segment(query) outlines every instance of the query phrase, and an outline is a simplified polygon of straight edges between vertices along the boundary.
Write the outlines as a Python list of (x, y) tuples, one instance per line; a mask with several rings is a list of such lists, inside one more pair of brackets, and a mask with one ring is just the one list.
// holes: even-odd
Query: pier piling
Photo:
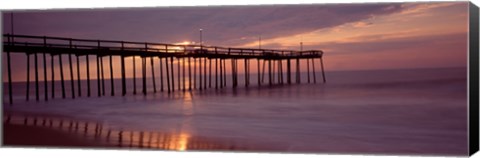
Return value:
[(30, 54), (26, 54), (27, 58), (27, 76), (26, 80), (27, 78), (26, 87), (26, 98), (27, 102), (29, 100), (30, 90), (29, 91), (30, 87)]
[(111, 85), (110, 90), (111, 88), (111, 96), (114, 96), (115, 94), (114, 83), (113, 70), (113, 66), (112, 55), (110, 55), (109, 58), (110, 76)]
[[(55, 96), (55, 80), (54, 65), (54, 57), (53, 53), (50, 54), (51, 60), (50, 58), (51, 62), (51, 66), (50, 64), (51, 70), (51, 84), (52, 94), (51, 92), (52, 96), (51, 94), (52, 100)], [(29, 69), (29, 66), (27, 66), (27, 69)]]
[(62, 98), (65, 98), (66, 97), (65, 86), (64, 78), (63, 67), (62, 57), (60, 53), (59, 55), (59, 59), (60, 73), (61, 82), (62, 94)]
[(34, 53), (34, 58), (35, 62), (34, 60), (35, 66), (35, 82), (36, 94), (35, 92), (36, 96), (36, 101), (39, 101), (39, 86), (38, 71), (38, 64), (37, 53)]
[(75, 98), (75, 94), (74, 81), (74, 77), (73, 79), (74, 74), (73, 70), (72, 61), (71, 54), (68, 54), (69, 60), (70, 77), (71, 91), (71, 95), (73, 100)]
[(192, 68), (191, 64), (191, 60), (189, 56), (188, 58), (188, 74), (189, 78), (188, 76), (189, 80), (189, 90), (192, 90), (192, 82), (191, 71), (191, 66)]
[(162, 58), (159, 58), (159, 62), (160, 76), (160, 81), (161, 89), (160, 89), (162, 93), (164, 90), (164, 86), (163, 73), (163, 69)]
[[(79, 57), (80, 56), (76, 55), (76, 60), (77, 66), (76, 64), (77, 68), (77, 78), (78, 92), (78, 96), (81, 97), (81, 85), (80, 70), (80, 64)], [(52, 88), (52, 92), (54, 91)]]
[(142, 91), (145, 96), (147, 92), (146, 91), (146, 59), (145, 57), (141, 57), (142, 64), (141, 69), (142, 67)]
[(90, 97), (91, 95), (90, 80), (90, 70), (89, 57), (88, 55), (84, 56), (86, 57), (86, 67), (87, 73), (86, 71), (87, 77), (87, 96)]
[(166, 72), (167, 77), (166, 75), (167, 79), (167, 87), (168, 91), (166, 92), (170, 93), (171, 91), (170, 84), (169, 69), (168, 58), (165, 58)]
[[(9, 102), (11, 106), (13, 104), (12, 87), (12, 81), (11, 64), (11, 60), (10, 51), (5, 52), (7, 53), (7, 60), (8, 76), (8, 81), (9, 97)], [(11, 41), (9, 36), (7, 40), (8, 41), (8, 45), (14, 45), (11, 43), (14, 43), (13, 38)]]
[(43, 64), (44, 80), (44, 91), (45, 101), (48, 101), (48, 85), (47, 74), (46, 53), (44, 52), (42, 53), (43, 59)]
[[(125, 56), (122, 55), (121, 58), (121, 71), (122, 75), (121, 73), (122, 79), (122, 96), (125, 96), (126, 94), (126, 77), (125, 62)], [(122, 44), (123, 46), (123, 43)]]
[(323, 61), (323, 57), (320, 57), (321, 69), (323, 80), (324, 83), (326, 83), (326, 79), (324, 69)]
[(154, 58), (152, 57), (150, 57), (151, 65), (152, 80), (152, 81), (154, 92), (155, 94), (157, 91), (156, 86), (155, 75), (154, 66), (155, 68), (154, 62)]
[(142, 59), (143, 67), (142, 65), (143, 69), (142, 73), (143, 79), (143, 94), (146, 95), (147, 93), (147, 79), (146, 81), (147, 73), (147, 61), (146, 57), (143, 57)]
[(187, 90), (186, 89), (186, 79), (185, 76), (186, 78), (185, 73), (185, 66), (186, 66), (185, 62), (185, 58), (183, 56), (182, 61), (182, 79), (183, 91)]
[(175, 90), (174, 74), (174, 62), (173, 64), (174, 60), (174, 58), (172, 55), (170, 58), (171, 64), (171, 68), (170, 66), (171, 70), (171, 74), (172, 88), (171, 87), (173, 93)]
[(97, 91), (98, 97), (101, 97), (101, 84), (100, 69), (100, 60), (98, 54), (96, 57), (97, 62), (96, 60), (97, 68)]
[(180, 90), (181, 90), (181, 80), (180, 82), (181, 78), (181, 73), (180, 62), (180, 58), (176, 58), (177, 60), (177, 80), (178, 80), (177, 84), (178, 82), (177, 87), (178, 85), (177, 89)]
[(101, 73), (101, 78), (102, 92), (102, 96), (105, 96), (105, 85), (104, 72), (103, 57), (104, 56), (100, 56), (100, 65), (101, 69), (100, 67)]

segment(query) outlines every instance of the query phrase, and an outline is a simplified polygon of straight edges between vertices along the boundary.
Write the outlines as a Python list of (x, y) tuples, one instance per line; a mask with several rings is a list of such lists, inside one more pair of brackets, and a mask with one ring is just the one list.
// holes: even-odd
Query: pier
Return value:
[[(256, 68), (249, 65), (253, 62), (257, 63), (257, 86), (268, 86), (288, 84), (301, 84), (300, 62), (305, 61), (307, 65), (307, 83), (317, 84), (317, 72), (322, 76), (321, 82), (326, 83), (323, 61), (323, 50), (307, 50), (303, 51), (291, 50), (237, 48), (203, 45), (188, 45), (142, 42), (117, 41), (109, 40), (77, 39), (72, 38), (3, 34), (3, 50), (7, 57), (9, 103), (13, 105), (12, 90), (11, 53), (20, 53), (26, 55), (27, 77), (27, 89), (26, 100), (30, 100), (30, 71), (34, 71), (35, 77), (35, 100), (39, 101), (42, 97), (44, 101), (57, 97), (54, 90), (55, 73), (60, 74), (61, 90), (62, 88), (61, 98), (85, 97), (81, 89), (87, 88), (86, 97), (91, 97), (93, 88), (90, 83), (96, 81), (90, 77), (90, 57), (96, 57), (97, 82), (96, 95), (101, 97), (106, 95), (105, 82), (105, 71), (110, 74), (110, 95), (115, 97), (114, 82), (114, 73), (121, 73), (121, 95), (125, 96), (131, 88), (133, 94), (138, 94), (137, 89), (136, 62), (135, 58), (141, 58), (141, 93), (147, 96), (147, 82), (152, 82), (153, 88), (153, 93), (157, 93), (157, 81), (160, 85), (160, 92), (172, 93), (176, 92), (197, 90), (201, 91), (209, 89), (222, 89), (227, 87), (238, 88), (239, 84), (239, 68), (244, 66), (244, 87), (251, 87), (250, 83), (256, 81), (250, 74), (250, 70)], [(133, 87), (126, 87), (126, 63), (130, 59), (133, 64)], [(44, 94), (40, 97), (39, 88), (39, 60), (43, 61), (43, 77)], [(120, 70), (114, 70), (112, 57), (120, 58)], [(85, 64), (86, 76), (80, 74), (80, 62), (83, 57)], [(50, 72), (48, 72), (46, 55), (50, 55)], [(68, 57), (68, 66), (64, 68), (62, 57)], [(227, 61), (231, 62), (230, 74), (227, 78)], [(66, 96), (65, 86), (70, 86), (71, 96)], [(76, 76), (72, 65), (75, 60), (77, 65)], [(147, 81), (147, 73), (151, 73), (152, 81)], [(31, 68), (30, 61), (33, 55), (34, 69)], [(64, 75), (69, 75), (70, 79), (69, 83), (64, 79)], [(80, 80), (86, 80), (88, 85), (81, 85)], [(58, 63), (59, 72), (55, 72), (55, 63)], [(231, 85), (227, 85), (226, 79), (231, 79)], [(155, 78), (155, 73), (159, 73), (159, 79)], [(291, 79), (294, 71), (295, 80)], [(49, 79), (51, 88), (49, 92)], [(104, 61), (110, 62), (104, 65)], [(189, 64), (178, 64), (180, 62)], [(48, 74), (52, 76), (47, 78)]]

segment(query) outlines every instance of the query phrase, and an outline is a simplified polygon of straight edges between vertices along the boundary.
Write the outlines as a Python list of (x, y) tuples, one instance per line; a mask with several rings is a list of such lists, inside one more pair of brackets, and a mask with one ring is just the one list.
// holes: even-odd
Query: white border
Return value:
[[(124, 7), (145, 7), (168, 6), (207, 6), (230, 5), (237, 5), (260, 4), (307, 4), (318, 3), (322, 4), (329, 3), (353, 3), (351, 2), (360, 3), (385, 2), (411, 2), (428, 1), (426, 0), (337, 0), (333, 1), (323, 0), (252, 0), (230, 1), (200, 0), (202, 1), (188, 0), (162, 1), (146, 0), (105, 0), (101, 1), (95, 0), (69, 0), (65, 1), (47, 0), (36, 1), (34, 0), (3, 0), (2, 4), (0, 7), (1, 10), (20, 9), (41, 9), (64, 8), (101, 8)], [(441, 1), (453, 1), (451, 0), (432, 0), (436, 2)], [(477, 1), (479, 0), (472, 0)]]

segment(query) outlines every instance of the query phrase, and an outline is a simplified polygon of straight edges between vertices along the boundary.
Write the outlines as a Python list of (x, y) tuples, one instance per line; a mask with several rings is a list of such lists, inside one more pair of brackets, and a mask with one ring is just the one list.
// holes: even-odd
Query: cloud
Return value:
[(372, 26), (374, 24), (372, 22), (368, 22), (360, 21), (361, 22), (356, 22), (352, 24), (354, 26), (352, 27), (359, 28), (363, 28)]
[[(403, 51), (406, 53), (416, 52), (411, 50), (418, 48), (420, 48), (426, 52), (421, 52), (419, 53), (428, 54), (432, 54), (432, 56), (437, 56), (443, 53), (452, 53), (454, 54), (459, 52), (463, 53), (466, 52), (467, 42), (467, 33), (453, 33), (449, 34), (432, 35), (418, 36), (413, 36), (397, 38), (393, 38), (384, 40), (375, 40), (360, 42), (332, 42), (319, 44), (315, 46), (311, 45), (309, 47), (322, 47), (329, 51), (324, 51), (328, 54), (333, 55), (360, 54), (367, 55), (371, 55), (377, 53), (382, 53), (396, 51)], [(440, 50), (439, 48), (446, 48)]]
[(405, 15), (418, 16), (422, 15), (422, 16), (426, 14), (428, 10), (436, 9), (439, 8), (446, 7), (454, 5), (464, 5), (464, 3), (450, 3), (446, 2), (448, 3), (407, 3), (403, 4), (403, 6), (405, 9), (400, 12), (401, 14)]
[(331, 70), (344, 70), (367, 69), (388, 69), (411, 68), (418, 68), (423, 67), (427, 68), (436, 67), (465, 67), (467, 62), (467, 33), (451, 33), (453, 34), (434, 35), (398, 38), (397, 39), (349, 43), (325, 43), (314, 47), (325, 47), (325, 62)]
[[(195, 41), (199, 38), (198, 28), (203, 28), (205, 44), (234, 46), (244, 44), (256, 40), (260, 34), (264, 39), (273, 38), (297, 34), (359, 21), (375, 16), (386, 15), (403, 10), (402, 4), (379, 4), (343, 4), (321, 5), (302, 5), (238, 6), (212, 7), (185, 7), (130, 9), (79, 10), (31, 11), (24, 11), (15, 13), (15, 29), (18, 34), (61, 36), (77, 38), (109, 39), (139, 41), (166, 42), (170, 43), (188, 40)], [(4, 32), (8, 32), (9, 17), (4, 17), (4, 23), (8, 27), (4, 27)]]

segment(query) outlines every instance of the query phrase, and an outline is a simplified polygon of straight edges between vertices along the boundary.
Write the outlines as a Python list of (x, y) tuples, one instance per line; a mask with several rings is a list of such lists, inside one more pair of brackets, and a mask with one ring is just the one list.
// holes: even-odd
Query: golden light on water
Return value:
[(188, 143), (190, 136), (189, 134), (185, 133), (181, 133), (178, 137), (177, 141), (176, 142), (172, 142), (172, 143), (176, 143), (176, 145), (173, 145), (177, 148), (174, 150), (178, 150), (183, 151), (187, 149)]
[[(193, 106), (192, 94), (188, 92), (187, 94), (186, 92), (183, 98), (183, 104), (182, 108), (183, 114), (187, 116), (192, 115), (193, 115), (194, 111)], [(186, 84), (188, 84), (187, 82)]]

